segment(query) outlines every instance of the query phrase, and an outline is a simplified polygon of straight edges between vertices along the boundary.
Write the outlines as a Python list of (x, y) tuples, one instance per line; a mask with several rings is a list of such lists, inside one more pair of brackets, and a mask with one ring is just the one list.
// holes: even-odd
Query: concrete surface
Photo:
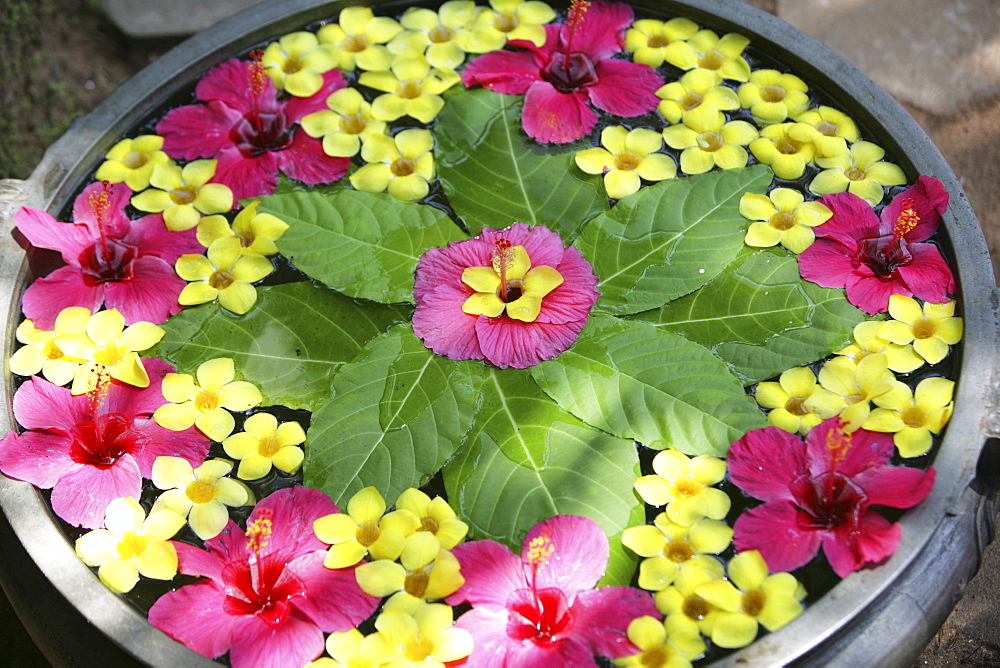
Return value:
[[(749, 4), (770, 12), (811, 33), (855, 63), (903, 103), (938, 146), (962, 182), (988, 239), (995, 267), (1000, 267), (1000, 100), (1000, 0), (749, 0)], [(982, 567), (953, 612), (915, 665), (948, 666), (1000, 666), (1000, 543), (994, 542), (985, 552)], [(203, 26), (206, 14), (186, 9), (190, 4), (221, 18), (222, 2), (166, 0), (156, 3), (137, 0), (128, 12), (118, 5), (126, 0), (99, 0), (125, 35), (148, 37), (174, 36)], [(47, 665), (19, 624), (6, 600), (0, 595), (0, 665), (41, 666)], [(131, 58), (148, 44), (147, 55), (153, 58), (164, 43), (118, 36), (123, 40), (113, 51)], [(98, 58), (94, 72), (81, 81), (59, 82), (67, 86), (91, 85), (105, 70)], [(230, 5), (250, 5), (255, 0), (231, 0)], [(4, 24), (4, 3), (12, 0), (0, 0), (0, 24)], [(95, 55), (87, 52), (76, 55), (85, 59)], [(105, 64), (116, 56), (104, 54)]]

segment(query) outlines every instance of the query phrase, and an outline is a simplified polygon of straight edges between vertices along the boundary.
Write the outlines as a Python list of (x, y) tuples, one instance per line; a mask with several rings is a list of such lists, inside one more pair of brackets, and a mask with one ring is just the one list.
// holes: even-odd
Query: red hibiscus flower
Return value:
[(664, 82), (655, 70), (644, 64), (610, 58), (624, 46), (624, 35), (635, 17), (627, 4), (574, 1), (565, 22), (546, 26), (546, 41), (540, 48), (528, 40), (511, 40), (508, 44), (525, 49), (517, 52), (499, 50), (481, 56), (470, 62), (461, 75), (467, 88), (480, 83), (485, 88), (506, 94), (525, 94), (522, 125), (528, 135), (541, 142), (567, 143), (583, 137), (595, 126), (598, 116), (588, 104), (615, 115), (633, 117), (653, 111), (659, 102), (655, 92)]
[(214, 158), (218, 160), (214, 181), (230, 187), (236, 200), (274, 193), (279, 171), (291, 178), (310, 184), (328, 183), (339, 179), (348, 169), (349, 159), (325, 155), (320, 140), (309, 137), (297, 124), (308, 114), (326, 109), (326, 97), (345, 86), (343, 76), (335, 69), (325, 73), (323, 87), (311, 97), (278, 99), (278, 91), (264, 73), (260, 63), (231, 59), (210, 70), (199, 82), (195, 90), (196, 97), (205, 104), (188, 105), (169, 111), (157, 125), (157, 133), (164, 137), (163, 150), (172, 157), (185, 159)]
[(943, 303), (953, 298), (955, 282), (951, 271), (936, 245), (924, 242), (936, 231), (949, 198), (940, 181), (922, 175), (914, 185), (899, 195), (877, 216), (868, 203), (848, 192), (824, 196), (821, 201), (834, 213), (827, 222), (814, 228), (818, 240), (798, 257), (801, 277), (825, 287), (846, 288), (847, 300), (869, 314), (887, 311), (891, 294), (911, 296), (933, 303)]
[(935, 475), (933, 467), (925, 471), (909, 467), (887, 465), (895, 449), (890, 435), (864, 430), (845, 432), (835, 416), (812, 428), (804, 442), (796, 436), (775, 427), (752, 430), (733, 444), (728, 453), (729, 476), (734, 483), (751, 496), (766, 502), (740, 515), (735, 524), (734, 543), (738, 551), (759, 550), (772, 572), (789, 571), (807, 564), (822, 548), (834, 571), (842, 578), (869, 563), (878, 563), (892, 554), (901, 540), (900, 525), (891, 523), (871, 508), (874, 504), (902, 509), (917, 505), (931, 490)]

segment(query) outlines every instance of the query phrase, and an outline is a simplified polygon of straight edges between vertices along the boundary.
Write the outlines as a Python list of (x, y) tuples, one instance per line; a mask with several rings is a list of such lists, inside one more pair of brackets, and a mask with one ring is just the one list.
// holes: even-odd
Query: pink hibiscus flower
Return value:
[(729, 478), (743, 491), (766, 502), (740, 515), (735, 524), (734, 543), (738, 551), (759, 550), (772, 572), (789, 571), (809, 563), (821, 547), (834, 571), (842, 578), (868, 564), (878, 563), (892, 554), (901, 540), (901, 529), (870, 508), (874, 505), (908, 509), (923, 500), (932, 488), (936, 471), (887, 465), (893, 453), (892, 436), (863, 429), (845, 433), (836, 416), (811, 429), (804, 443), (796, 436), (775, 427), (752, 430), (733, 444), (728, 453)]
[(196, 97), (205, 104), (188, 105), (171, 110), (158, 123), (156, 132), (164, 138), (163, 150), (172, 157), (185, 159), (214, 158), (219, 161), (213, 181), (224, 184), (231, 189), (236, 200), (274, 193), (280, 171), (291, 178), (310, 184), (329, 183), (346, 174), (350, 159), (329, 156), (324, 153), (321, 140), (309, 137), (297, 124), (307, 114), (326, 109), (326, 97), (346, 85), (338, 69), (331, 70), (324, 74), (324, 85), (315, 95), (304, 98), (295, 97), (279, 99), (279, 92), (264, 73), (262, 65), (256, 60), (250, 62), (231, 59), (210, 70), (198, 83), (195, 90)]
[(428, 348), (453, 360), (484, 359), (499, 367), (525, 368), (556, 356), (565, 350), (576, 340), (598, 295), (591, 266), (574, 247), (564, 248), (559, 235), (544, 227), (518, 223), (504, 230), (484, 229), (478, 237), (449, 244), (446, 248), (431, 248), (421, 257), (415, 273), (413, 329)]
[(623, 49), (624, 36), (634, 17), (631, 7), (625, 3), (582, 2), (574, 0), (564, 23), (546, 25), (546, 42), (540, 48), (528, 40), (511, 40), (509, 44), (526, 50), (516, 52), (500, 50), (480, 56), (468, 64), (462, 74), (463, 83), (468, 87), (479, 84), (485, 88), (506, 94), (525, 94), (521, 124), (528, 135), (540, 142), (568, 143), (584, 136), (595, 126), (598, 116), (588, 104), (615, 115), (631, 117), (651, 112), (660, 101), (655, 92), (664, 82), (654, 69), (644, 64), (610, 58)]
[(935, 244), (923, 243), (936, 231), (949, 198), (940, 181), (922, 175), (914, 185), (893, 199), (878, 217), (869, 204), (856, 195), (847, 192), (824, 196), (821, 200), (834, 214), (825, 224), (813, 228), (818, 238), (815, 243), (798, 256), (801, 277), (825, 287), (845, 289), (850, 302), (869, 314), (887, 311), (891, 294), (914, 296), (927, 302), (942, 303), (952, 299), (956, 289), (952, 272)]
[(626, 634), (628, 625), (634, 618), (649, 615), (660, 618), (650, 595), (636, 588), (615, 586), (593, 589), (604, 572), (609, 554), (608, 539), (592, 519), (584, 517), (559, 515), (535, 525), (524, 539), (520, 556), (515, 555), (510, 549), (491, 540), (481, 540), (456, 546), (453, 551), (460, 563), (465, 584), (446, 601), (453, 606), (466, 601), (474, 606), (458, 619), (455, 625), (469, 631), (475, 642), (469, 664), (479, 666), (594, 666), (594, 655), (615, 658), (637, 653)]
[(370, 616), (379, 600), (364, 593), (356, 583), (354, 568), (330, 569), (323, 566), (327, 546), (314, 537), (313, 521), (339, 510), (325, 494), (298, 486), (277, 491), (260, 501), (248, 519), (246, 533), (231, 520), (220, 535), (205, 542), (208, 551), (175, 541), (180, 573), (207, 578), (168, 593), (156, 601), (149, 611), (149, 622), (202, 655), (213, 658), (229, 652), (232, 665), (265, 668), (284, 666), (300, 667), (324, 652), (324, 632), (347, 631)]
[(13, 431), (0, 440), (0, 471), (13, 478), (24, 480), (44, 489), (52, 488), (51, 501), (54, 512), (70, 524), (92, 529), (103, 526), (105, 509), (112, 500), (121, 497), (141, 498), (142, 479), (151, 477), (153, 463), (158, 456), (182, 457), (196, 467), (203, 462), (210, 444), (209, 440), (195, 429), (176, 432), (164, 429), (151, 420), (152, 413), (165, 402), (160, 391), (163, 376), (175, 369), (157, 358), (142, 358), (151, 381), (147, 388), (139, 388), (105, 377), (98, 392), (73, 396), (68, 388), (60, 387), (38, 377), (32, 377), (17, 390), (13, 400), (14, 415), (18, 423), (30, 431), (19, 434)]
[(130, 221), (124, 212), (132, 192), (126, 185), (97, 182), (88, 186), (74, 201), (73, 223), (60, 222), (44, 211), (23, 206), (14, 217), (14, 225), (34, 247), (59, 251), (66, 265), (33, 282), (25, 292), (22, 304), (23, 312), (40, 329), (51, 330), (59, 312), (66, 307), (81, 306), (97, 312), (103, 303), (109, 309), (116, 308), (123, 314), (128, 325), (141, 321), (161, 323), (182, 309), (176, 298), (187, 283), (176, 275), (173, 264), (181, 254), (203, 252), (193, 230), (185, 232), (171, 232), (166, 229), (161, 213)]

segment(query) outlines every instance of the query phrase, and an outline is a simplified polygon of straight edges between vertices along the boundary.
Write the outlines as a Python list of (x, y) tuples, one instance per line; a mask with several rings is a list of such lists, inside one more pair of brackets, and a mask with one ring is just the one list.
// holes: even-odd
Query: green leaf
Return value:
[[(640, 559), (634, 552), (623, 545), (620, 539), (625, 529), (609, 537), (610, 554), (608, 564), (604, 575), (598, 583), (598, 587), (617, 585), (625, 586), (631, 585)], [(628, 522), (627, 527), (642, 525), (646, 523), (646, 506), (640, 499), (633, 508)], [(641, 474), (637, 463), (635, 474), (635, 478), (639, 478)]]
[(516, 222), (542, 224), (559, 233), (568, 241), (585, 221), (608, 208), (608, 201), (598, 181), (589, 180), (576, 168), (573, 156), (578, 146), (547, 148), (529, 139), (520, 125), (521, 96), (504, 95), (483, 89), (463, 89), (449, 94), (435, 129), (438, 176), (453, 208), (474, 236), (483, 228), (505, 228)]
[(637, 502), (632, 487), (637, 475), (638, 461), (634, 443), (594, 429), (556, 406), (535, 385), (525, 371), (488, 369), (482, 386), (483, 402), (463, 453), (451, 461), (442, 472), (449, 497), (476, 537), (489, 538), (517, 549), (527, 531), (538, 522), (558, 514), (585, 515), (595, 520), (607, 534), (616, 535), (627, 527)]
[(591, 263), (599, 279), (598, 290), (602, 293), (595, 308), (612, 314), (631, 314), (659, 307), (708, 283), (728, 265), (742, 248), (747, 221), (738, 211), (739, 199), (747, 192), (764, 193), (773, 178), (769, 167), (757, 165), (745, 169), (714, 172), (656, 183), (620, 200), (612, 210), (596, 218), (585, 227), (575, 245)]
[[(339, 179), (330, 183), (325, 184), (311, 185), (293, 180), (283, 174), (279, 175), (278, 183), (272, 195), (283, 195), (296, 192), (316, 192), (327, 195), (346, 189), (351, 189), (349, 178), (357, 169), (357, 166), (352, 162), (347, 172)], [(243, 205), (260, 198), (247, 198), (241, 201)]]
[(466, 236), (441, 210), (423, 204), (400, 202), (388, 195), (344, 190), (328, 195), (311, 192), (298, 192), (261, 198), (257, 211), (273, 214), (287, 223), (290, 227), (276, 243), (280, 252), (298, 268), (317, 280), (350, 296), (385, 303), (412, 302), (413, 273), (420, 255), (428, 249)]
[(822, 358), (850, 343), (853, 327), (865, 319), (865, 314), (848, 302), (843, 290), (823, 288), (800, 278), (796, 258), (780, 250), (750, 251), (742, 255), (714, 281), (701, 289), (662, 308), (631, 316), (636, 319), (652, 323), (664, 331), (674, 332), (711, 349), (731, 365), (736, 373), (748, 384), (773, 377), (790, 368), (810, 363)]
[[(341, 507), (360, 489), (373, 484), (385, 498), (394, 498), (407, 488), (423, 485), (456, 452), (471, 424), (477, 406), (482, 364), (478, 362), (457, 362), (432, 354), (413, 333), (409, 324), (399, 324), (370, 343), (355, 360), (343, 366), (333, 379), (333, 398), (314, 412), (306, 450), (304, 485), (324, 491)], [(388, 398), (390, 408), (379, 407), (383, 398)]]
[(329, 397), (330, 380), (340, 365), (356, 356), (368, 341), (388, 329), (391, 324), (409, 319), (409, 308), (372, 303), (360, 303), (325, 287), (305, 282), (257, 288), (258, 302), (245, 316), (235, 316), (214, 303), (186, 309), (162, 325), (167, 333), (152, 353), (174, 365), (180, 372), (193, 373), (202, 362), (219, 357), (233, 357), (238, 374), (262, 388), (267, 403), (310, 409)]
[(691, 455), (704, 454), (724, 456), (732, 442), (751, 429), (767, 425), (764, 417), (754, 401), (724, 363), (704, 347), (641, 322), (621, 320), (609, 316), (594, 315), (572, 347), (558, 357), (533, 367), (532, 375), (543, 390), (564, 408), (589, 424), (622, 438), (634, 439), (657, 449), (672, 447)]

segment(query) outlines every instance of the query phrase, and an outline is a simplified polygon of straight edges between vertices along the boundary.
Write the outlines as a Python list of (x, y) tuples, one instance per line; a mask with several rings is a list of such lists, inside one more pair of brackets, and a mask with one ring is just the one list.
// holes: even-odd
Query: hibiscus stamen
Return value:
[(565, 53), (573, 53), (573, 41), (575, 36), (583, 21), (585, 15), (591, 4), (588, 0), (573, 0), (566, 19), (566, 34)]
[(248, 524), (246, 532), (247, 547), (250, 552), (249, 561), (252, 588), (257, 591), (263, 576), (260, 556), (262, 549), (266, 547), (273, 532), (273, 511), (269, 508), (261, 508), (256, 519)]
[(897, 238), (902, 238), (915, 227), (920, 222), (920, 218), (914, 209), (915, 203), (912, 198), (906, 198), (903, 202), (903, 210), (899, 215), (893, 227), (893, 236)]
[(255, 49), (249, 53), (251, 60), (248, 64), (252, 110), (250, 115), (252, 123), (258, 137), (263, 134), (263, 129), (261, 116), (259, 106), (259, 94), (265, 89), (265, 79), (266, 73), (262, 61), (264, 53), (263, 49)]
[(101, 181), (101, 188), (100, 192), (93, 192), (88, 197), (88, 205), (94, 215), (97, 225), (100, 241), (100, 247), (103, 252), (103, 260), (106, 265), (111, 265), (111, 253), (105, 228), (107, 212), (110, 207), (110, 199), (113, 189), (113, 185), (107, 180)]
[(497, 240), (491, 253), (491, 262), (494, 268), (500, 276), (500, 297), (504, 304), (508, 302), (507, 271), (513, 264), (514, 260), (514, 255), (511, 244), (505, 237)]
[(535, 537), (530, 541), (526, 553), (523, 555), (524, 563), (531, 568), (530, 585), (537, 606), (542, 607), (538, 597), (537, 580), (537, 575), (547, 564), (553, 552), (555, 547), (552, 543), (551, 538), (543, 535)]

